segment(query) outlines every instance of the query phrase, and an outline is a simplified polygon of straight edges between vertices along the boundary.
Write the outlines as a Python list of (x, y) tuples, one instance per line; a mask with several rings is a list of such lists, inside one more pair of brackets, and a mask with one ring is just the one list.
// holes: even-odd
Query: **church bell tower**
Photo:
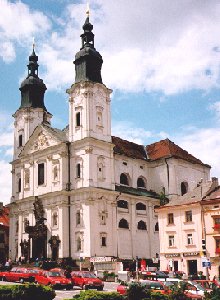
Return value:
[(47, 88), (42, 79), (38, 78), (38, 57), (35, 53), (35, 46), (33, 43), (33, 49), (32, 53), (29, 57), (28, 71), (28, 75), (25, 80), (21, 84), (20, 88), (21, 94), (21, 104), (19, 108), (13, 116), (15, 118), (14, 127), (14, 159), (17, 159), (19, 154), (33, 132), (36, 127), (43, 122), (49, 123), (52, 116), (47, 110), (44, 104), (44, 95)]
[(81, 35), (81, 47), (80, 51), (76, 53), (74, 62), (75, 66), (75, 82), (67, 92), (69, 95), (69, 138), (70, 142), (81, 140), (90, 137), (104, 141), (111, 142), (111, 123), (110, 100), (110, 95), (112, 91), (105, 86), (102, 82), (101, 71), (103, 60), (101, 55), (95, 48), (94, 41), (93, 26), (89, 20), (89, 11), (87, 11), (87, 16), (84, 24), (82, 28), (84, 32)]

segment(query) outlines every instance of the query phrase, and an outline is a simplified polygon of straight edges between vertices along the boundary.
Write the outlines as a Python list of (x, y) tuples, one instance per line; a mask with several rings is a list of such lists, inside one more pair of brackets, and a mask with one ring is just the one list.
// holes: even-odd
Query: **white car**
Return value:
[(184, 282), (187, 284), (186, 289), (186, 291), (194, 295), (197, 295), (204, 296), (205, 290), (201, 285), (194, 281), (182, 280), (183, 279), (173, 278), (168, 278), (162, 279), (158, 279), (163, 282), (166, 281), (175, 284), (179, 285)]

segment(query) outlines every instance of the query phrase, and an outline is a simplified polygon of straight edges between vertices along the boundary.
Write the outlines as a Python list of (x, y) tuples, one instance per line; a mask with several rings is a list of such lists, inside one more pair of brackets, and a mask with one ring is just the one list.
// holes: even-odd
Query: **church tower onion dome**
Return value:
[(34, 44), (33, 47), (33, 51), (31, 55), (29, 57), (29, 64), (27, 65), (28, 69), (28, 75), (26, 79), (22, 82), (20, 88), (19, 88), (21, 92), (21, 104), (20, 108), (43, 108), (46, 112), (46, 108), (44, 104), (44, 94), (47, 88), (45, 84), (44, 85), (43, 80), (38, 77), (38, 57), (35, 53), (34, 48)]
[(83, 26), (84, 33), (81, 34), (82, 46), (79, 52), (76, 53), (75, 58), (74, 65), (75, 63), (75, 83), (77, 83), (81, 81), (90, 81), (100, 83), (102, 83), (101, 72), (102, 63), (103, 63), (102, 57), (99, 52), (95, 50), (94, 43), (94, 35), (92, 31), (93, 30), (93, 26), (89, 21), (89, 14), (87, 11), (87, 17)]

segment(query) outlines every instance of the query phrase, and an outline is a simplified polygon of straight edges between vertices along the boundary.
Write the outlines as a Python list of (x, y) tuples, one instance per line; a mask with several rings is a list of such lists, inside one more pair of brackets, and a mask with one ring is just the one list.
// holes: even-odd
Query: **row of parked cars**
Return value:
[(87, 271), (73, 271), (67, 275), (65, 275), (65, 271), (59, 268), (55, 268), (48, 271), (37, 268), (14, 267), (9, 271), (4, 271), (0, 272), (0, 280), (4, 281), (25, 283), (23, 282), (32, 282), (38, 284), (46, 285), (51, 286), (56, 289), (61, 288), (69, 290), (73, 288), (73, 286), (78, 286), (85, 290), (90, 288), (94, 288), (98, 290), (103, 290), (104, 283), (91, 272)]
[[(170, 294), (172, 289), (173, 284), (174, 285), (178, 285), (179, 286), (184, 283), (185, 287), (185, 293), (186, 299), (203, 299), (205, 295), (205, 290), (206, 292), (210, 292), (215, 288), (220, 288), (220, 282), (217, 280), (197, 280), (193, 281), (189, 280), (183, 280), (176, 278), (157, 278), (157, 280), (140, 280), (140, 283), (145, 289), (160, 293), (161, 294)], [(127, 290), (129, 287), (129, 285), (121, 283), (117, 288), (117, 292), (123, 295), (126, 294)]]

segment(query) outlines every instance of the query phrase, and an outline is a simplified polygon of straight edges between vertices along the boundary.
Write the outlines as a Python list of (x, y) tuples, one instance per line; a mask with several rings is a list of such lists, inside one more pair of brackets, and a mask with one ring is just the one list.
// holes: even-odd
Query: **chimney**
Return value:
[(218, 178), (216, 177), (212, 177), (212, 185), (214, 188), (218, 186), (220, 184), (218, 182)]

